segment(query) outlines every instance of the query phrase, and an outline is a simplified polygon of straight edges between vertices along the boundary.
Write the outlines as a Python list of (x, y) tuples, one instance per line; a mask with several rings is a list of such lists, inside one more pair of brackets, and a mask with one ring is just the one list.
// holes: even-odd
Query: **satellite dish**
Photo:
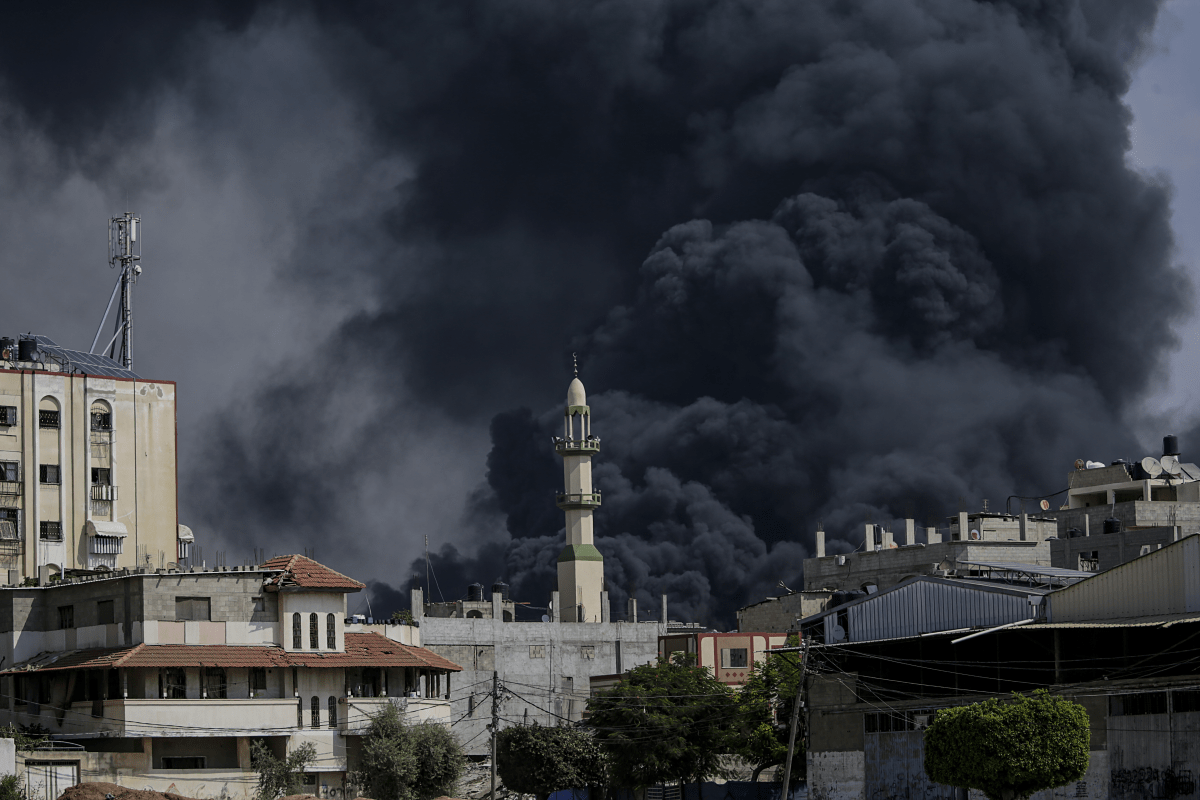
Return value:
[(1077, 470), (1081, 470), (1085, 469), (1085, 461), (1082, 459), (1077, 459), (1074, 463), (1074, 468)]
[(1102, 462), (1090, 461), (1090, 460), (1086, 462), (1086, 468), (1090, 470), (1091, 469), (1096, 469), (1105, 467), (1106, 465)]
[(841, 625), (835, 625), (832, 630), (832, 638), (834, 642), (844, 641), (846, 638), (846, 631)]
[(550, 617), (548, 615), (544, 614), (541, 617), (541, 621), (544, 623), (550, 621)]
[(1140, 463), (1143, 470), (1152, 478), (1159, 476), (1163, 471), (1163, 465), (1156, 458), (1148, 456), (1142, 459)]
[(1160, 461), (1162, 470), (1172, 475), (1177, 475), (1180, 473), (1179, 460), (1177, 456), (1163, 456)]
[(1048, 511), (1050, 507), (1048, 500), (1042, 499), (1039, 505), (1042, 511)]

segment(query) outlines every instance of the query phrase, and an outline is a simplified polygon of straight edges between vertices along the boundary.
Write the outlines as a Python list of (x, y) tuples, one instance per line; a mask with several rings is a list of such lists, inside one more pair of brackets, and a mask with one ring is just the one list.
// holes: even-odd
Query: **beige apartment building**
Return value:
[(63, 574), (67, 570), (171, 567), (189, 555), (192, 535), (177, 523), (176, 385), (170, 381), (147, 381), (108, 357), (62, 348), (43, 335), (0, 339), (0, 570), (8, 570), (6, 584)]

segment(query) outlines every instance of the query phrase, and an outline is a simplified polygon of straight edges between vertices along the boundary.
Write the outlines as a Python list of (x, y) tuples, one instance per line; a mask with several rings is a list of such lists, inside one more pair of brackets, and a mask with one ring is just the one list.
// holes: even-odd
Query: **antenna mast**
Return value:
[(110, 268), (119, 269), (120, 275), (89, 352), (94, 352), (101, 331), (119, 291), (120, 303), (112, 338), (102, 351), (121, 363), (124, 368), (132, 370), (132, 287), (141, 273), (141, 243), (138, 239), (138, 230), (141, 220), (131, 212), (126, 212), (122, 215), (109, 220), (109, 256)]

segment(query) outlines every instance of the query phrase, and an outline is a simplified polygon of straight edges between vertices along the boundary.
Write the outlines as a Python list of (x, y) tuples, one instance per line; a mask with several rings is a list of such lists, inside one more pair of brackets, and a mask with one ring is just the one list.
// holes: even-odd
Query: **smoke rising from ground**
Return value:
[(518, 597), (542, 606), (552, 586), (563, 521), (552, 500), (562, 472), (552, 449), (573, 350), (579, 352), (602, 451), (594, 470), (605, 501), (595, 520), (614, 610), (634, 591), (651, 609), (664, 591), (677, 617), (722, 623), (782, 582), (796, 589), (817, 522), (824, 522), (834, 552), (854, 549), (864, 521), (936, 517), (991, 498), (1058, 491), (1073, 459), (1142, 455), (1128, 419), (1176, 342), (1171, 326), (1191, 309), (1191, 285), (1172, 259), (1168, 187), (1127, 167), (1129, 113), (1120, 99), (1157, 15), (1158, 2), (903, 0), (870, 4), (617, 0), (580, 6), (533, 2), (263, 5), (253, 10), (195, 7), (185, 19), (157, 15), (108, 82), (71, 82), (105, 48), (75, 35), (82, 57), (47, 86), (40, 59), (0, 58), (7, 138), (46, 155), (0, 163), (8, 195), (88, 189), (101, 219), (127, 194), (162, 242), (189, 240), (147, 288), (147, 330), (168, 331), (146, 346), (144, 374), (181, 379), (181, 516), (214, 550), (286, 552), (314, 546), (324, 562), (371, 580), (374, 604), (401, 606), (427, 533), (441, 596), (459, 598), (468, 582), (507, 579)]

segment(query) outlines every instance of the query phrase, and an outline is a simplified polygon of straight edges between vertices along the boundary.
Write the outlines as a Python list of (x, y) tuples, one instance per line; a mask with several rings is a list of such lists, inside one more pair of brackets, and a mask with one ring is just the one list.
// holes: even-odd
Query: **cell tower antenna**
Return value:
[(131, 212), (126, 212), (122, 215), (111, 218), (109, 225), (109, 258), (110, 268), (119, 270), (118, 279), (89, 351), (94, 354), (100, 334), (119, 292), (120, 300), (112, 339), (101, 351), (120, 362), (125, 369), (132, 369), (132, 287), (141, 273), (141, 246), (140, 235), (141, 220)]

